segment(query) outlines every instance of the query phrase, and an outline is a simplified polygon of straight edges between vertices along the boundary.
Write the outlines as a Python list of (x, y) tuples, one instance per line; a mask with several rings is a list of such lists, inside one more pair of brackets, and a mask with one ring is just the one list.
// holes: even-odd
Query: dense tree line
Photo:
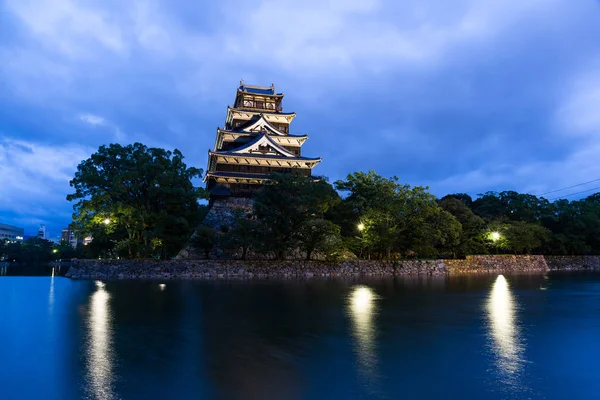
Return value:
[(251, 250), (256, 253), (271, 254), (277, 258), (297, 256), (299, 249), (308, 259), (316, 252), (331, 258), (341, 257), (346, 249), (361, 258), (380, 259), (410, 258), (461, 257), (471, 254), (600, 254), (600, 194), (576, 201), (561, 200), (551, 203), (546, 199), (510, 191), (485, 193), (474, 199), (466, 194), (451, 194), (438, 200), (424, 187), (400, 184), (396, 177), (387, 179), (372, 171), (354, 173), (332, 185), (324, 180), (317, 181), (297, 175), (275, 175), (269, 185), (256, 195), (254, 209), (249, 215), (240, 215), (233, 230), (219, 233), (205, 226), (195, 243), (205, 249), (207, 256), (213, 246), (240, 250), (243, 258)]
[(77, 257), (85, 257), (90, 255), (86, 253), (84, 245), (74, 249), (66, 240), (59, 243), (54, 243), (48, 240), (36, 237), (24, 240), (23, 242), (17, 242), (5, 240), (0, 241), (0, 260), (19, 263), (44, 263), (64, 259), (69, 259)]

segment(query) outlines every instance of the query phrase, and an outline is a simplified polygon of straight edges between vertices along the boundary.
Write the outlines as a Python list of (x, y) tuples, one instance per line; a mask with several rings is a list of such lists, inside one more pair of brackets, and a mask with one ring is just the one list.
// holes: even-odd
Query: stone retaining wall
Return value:
[(378, 261), (356, 260), (333, 263), (321, 261), (309, 261), (293, 260), (277, 261), (205, 260), (171, 260), (167, 261), (145, 260), (73, 260), (73, 263), (66, 276), (74, 279), (183, 279), (206, 278), (210, 279), (229, 278), (289, 278), (334, 277), (363, 275), (368, 276), (423, 275), (446, 275), (446, 268), (442, 260), (410, 261), (395, 262), (391, 261)]
[(544, 256), (551, 271), (600, 271), (600, 256)]
[(301, 278), (357, 276), (399, 276), (404, 275), (443, 276), (447, 274), (494, 273), (505, 273), (528, 272), (545, 273), (549, 271), (600, 271), (600, 256), (522, 256), (499, 255), (495, 256), (470, 256), (463, 260), (413, 260), (391, 261), (355, 260), (337, 262), (290, 260), (279, 261), (269, 260), (171, 260), (167, 261), (149, 260), (73, 260), (67, 276), (73, 279), (211, 279), (234, 278)]
[(549, 268), (544, 257), (540, 255), (522, 255), (518, 256), (512, 255), (485, 255), (483, 256), (467, 256), (466, 259), (454, 260), (444, 260), (448, 273), (475, 273), (498, 272), (548, 272)]
[[(244, 214), (251, 212), (253, 207), (253, 200), (248, 198), (242, 198), (228, 197), (230, 198), (214, 199), (201, 225), (208, 226), (215, 229), (218, 233), (232, 228), (235, 222), (236, 212), (238, 210)], [(188, 244), (185, 248), (180, 251), (175, 259), (205, 259), (203, 252)], [(215, 247), (210, 254), (211, 258), (218, 258), (222, 256), (222, 251)], [(195, 231), (190, 240), (197, 236)]]

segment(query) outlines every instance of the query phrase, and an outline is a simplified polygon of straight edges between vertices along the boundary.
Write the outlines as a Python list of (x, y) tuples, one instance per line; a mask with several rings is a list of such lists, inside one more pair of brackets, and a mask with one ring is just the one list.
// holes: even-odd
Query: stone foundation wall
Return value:
[(221, 230), (223, 226), (229, 228), (235, 221), (235, 210), (240, 210), (244, 213), (252, 212), (253, 206), (253, 200), (249, 198), (238, 198), (231, 197), (227, 198), (214, 200), (209, 210), (202, 223), (202, 224)]
[[(201, 224), (207, 226), (211, 227), (220, 232), (224, 229), (231, 229), (235, 222), (235, 214), (236, 210), (240, 210), (245, 214), (251, 212), (253, 208), (253, 200), (249, 198), (240, 198), (228, 197), (230, 198), (218, 199), (213, 201), (207, 214)], [(188, 245), (179, 252), (175, 259), (204, 259), (205, 257), (202, 251), (199, 251), (192, 246)], [(211, 252), (211, 258), (215, 258), (222, 257), (222, 251), (215, 247)], [(190, 239), (196, 237), (194, 233)]]
[(454, 260), (444, 260), (448, 272), (453, 274), (462, 273), (510, 272), (548, 272), (549, 268), (544, 257), (540, 255), (522, 255), (518, 256), (512, 255), (484, 255), (480, 256), (467, 256), (466, 259)]
[(600, 256), (546, 256), (545, 258), (550, 270), (555, 271), (600, 271)]
[(336, 262), (292, 260), (277, 261), (273, 260), (171, 260), (167, 261), (149, 260), (73, 260), (67, 276), (73, 279), (193, 279), (256, 278), (302, 278), (358, 276), (400, 276), (404, 275), (443, 276), (447, 274), (510, 273), (526, 272), (543, 273), (550, 271), (600, 271), (600, 256), (575, 256), (571, 257), (555, 256), (521, 256), (500, 255), (496, 256), (470, 256), (463, 260), (414, 260), (392, 261), (356, 260)]
[(334, 277), (363, 275), (368, 276), (417, 275), (446, 275), (446, 269), (443, 261), (438, 260), (393, 262), (389, 261), (377, 261), (357, 260), (332, 263), (320, 261), (287, 260), (283, 261), (266, 261), (254, 260), (250, 261), (230, 260), (171, 260), (167, 261), (145, 260), (74, 260), (67, 276), (73, 279), (181, 279), (206, 278), (210, 279), (229, 278), (289, 278)]

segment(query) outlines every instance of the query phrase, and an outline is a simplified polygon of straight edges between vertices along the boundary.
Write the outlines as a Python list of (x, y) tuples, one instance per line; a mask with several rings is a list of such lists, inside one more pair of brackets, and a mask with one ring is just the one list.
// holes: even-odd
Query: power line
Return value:
[(595, 182), (600, 181), (600, 178), (597, 179), (582, 183), (567, 187), (555, 190), (550, 191), (537, 195), (538, 196), (542, 196), (548, 194), (557, 192), (569, 189), (576, 187), (585, 185), (591, 183)]
[[(588, 192), (596, 190), (600, 190), (600, 187), (595, 187), (597, 188), (594, 188), (578, 192), (569, 194), (567, 195), (557, 197), (549, 200), (550, 201), (556, 200), (562, 198), (572, 196), (579, 194)], [(575, 185), (578, 186), (580, 185)]]

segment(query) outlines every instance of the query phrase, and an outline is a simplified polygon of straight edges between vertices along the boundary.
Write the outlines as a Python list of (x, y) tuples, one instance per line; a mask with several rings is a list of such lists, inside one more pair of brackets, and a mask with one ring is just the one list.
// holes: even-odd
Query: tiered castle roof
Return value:
[(251, 195), (273, 172), (295, 172), (310, 176), (312, 168), (321, 162), (321, 158), (312, 158), (301, 156), (301, 147), (308, 138), (308, 135), (294, 135), (289, 133), (289, 126), (296, 115), (295, 113), (283, 113), (281, 104), (284, 95), (275, 91), (274, 85), (267, 87), (246, 85), (240, 81), (233, 107), (228, 107), (225, 126), (217, 129), (216, 141), (214, 150), (209, 150), (209, 164), (205, 179), (212, 196), (222, 195), (243, 196)]

